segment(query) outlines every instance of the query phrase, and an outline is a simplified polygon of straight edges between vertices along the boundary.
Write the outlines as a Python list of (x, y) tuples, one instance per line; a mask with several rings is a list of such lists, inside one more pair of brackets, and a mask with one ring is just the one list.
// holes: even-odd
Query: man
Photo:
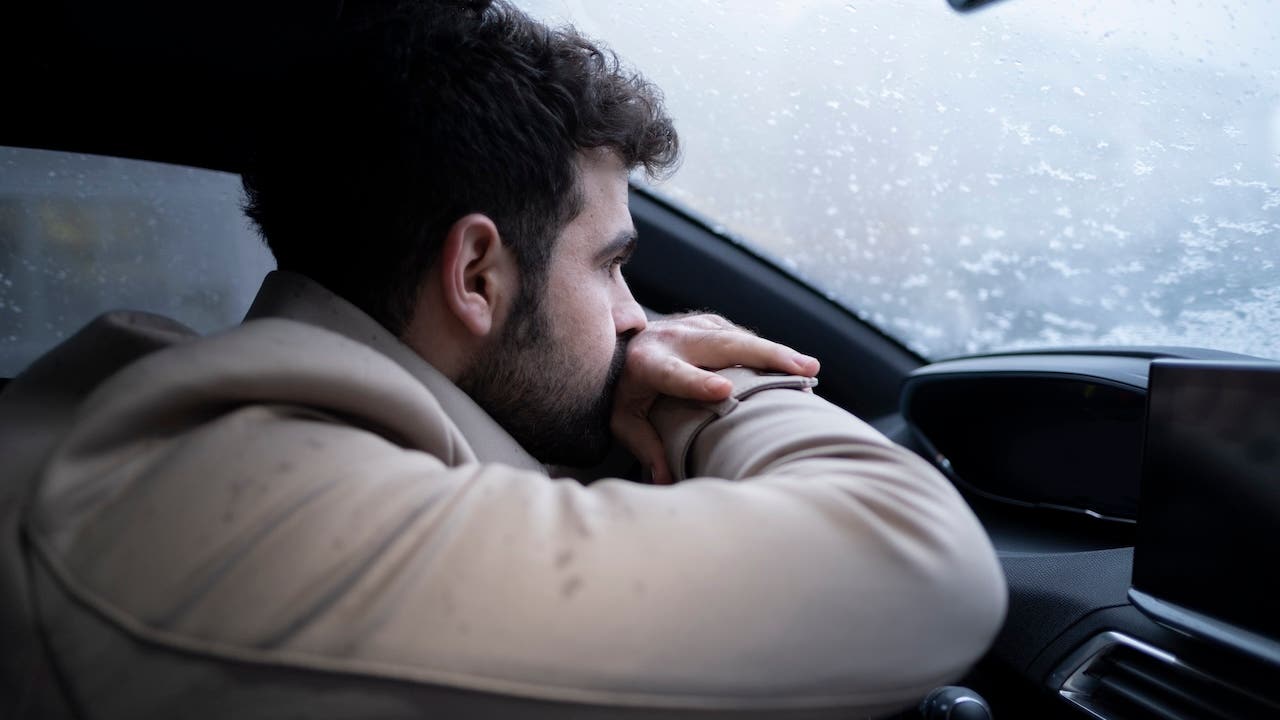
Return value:
[[(5, 440), (22, 492), (6, 501), (5, 523), (22, 523), (27, 553), (5, 568), (4, 634), (23, 647), (30, 707), (93, 717), (494, 715), (503, 717), (844, 716), (892, 712), (963, 672), (986, 649), (1004, 614), (1004, 586), (991, 547), (961, 498), (931, 466), (810, 392), (818, 363), (707, 314), (648, 321), (619, 271), (637, 241), (627, 208), (627, 172), (640, 165), (655, 173), (674, 163), (677, 137), (653, 89), (573, 31), (549, 31), (503, 3), (353, 5), (332, 50), (290, 80), (245, 180), (248, 211), (279, 261), (241, 327), (203, 339), (164, 319), (134, 314), (106, 316), (35, 364), (7, 390), (0, 412), (26, 418), (23, 443)], [(584, 466), (600, 460), (613, 438), (630, 450), (651, 481), (551, 479), (546, 464)]]

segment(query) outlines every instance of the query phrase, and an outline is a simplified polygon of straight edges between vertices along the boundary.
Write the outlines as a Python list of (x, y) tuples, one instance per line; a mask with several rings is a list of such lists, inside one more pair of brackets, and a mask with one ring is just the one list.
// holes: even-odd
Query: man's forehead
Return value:
[(579, 177), (584, 203), (582, 210), (566, 229), (582, 233), (587, 244), (599, 246), (612, 242), (617, 235), (625, 233), (634, 235), (634, 228), (628, 206), (628, 174), (623, 162), (616, 152), (607, 149), (599, 148), (580, 152), (578, 159)]
[(604, 173), (618, 173), (625, 178), (628, 173), (628, 169), (618, 151), (608, 147), (596, 147), (579, 150), (576, 160), (580, 170), (592, 169)]

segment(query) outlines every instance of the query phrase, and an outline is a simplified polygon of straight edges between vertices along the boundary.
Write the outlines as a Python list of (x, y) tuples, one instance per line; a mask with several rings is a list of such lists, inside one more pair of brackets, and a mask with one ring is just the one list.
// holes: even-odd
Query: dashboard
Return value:
[[(1068, 715), (1116, 720), (1147, 718), (1280, 718), (1280, 642), (1280, 605), (1272, 612), (1271, 590), (1280, 566), (1280, 545), (1268, 529), (1280, 527), (1280, 365), (1213, 351), (1158, 348), (1000, 354), (938, 362), (918, 369), (904, 383), (900, 402), (909, 445), (942, 469), (965, 494), (987, 528), (1000, 555), (1010, 589), (1009, 617), (988, 658), (1064, 701)], [(1208, 451), (1193, 451), (1193, 438), (1220, 438), (1227, 432), (1245, 436), (1250, 473), (1234, 485), (1224, 484), (1241, 463), (1222, 456), (1219, 441)], [(1187, 384), (1196, 372), (1209, 372), (1214, 387), (1186, 400)], [(1192, 480), (1175, 478), (1172, 469), (1193, 467), (1186, 456), (1200, 459)], [(1238, 384), (1242, 371), (1262, 378), (1246, 388)], [(1210, 396), (1222, 396), (1217, 413), (1205, 410)], [(1172, 444), (1162, 439), (1174, 422), (1180, 434)], [(1221, 419), (1214, 427), (1188, 426), (1210, 417)], [(1190, 610), (1180, 602), (1189, 597), (1197, 601)]]

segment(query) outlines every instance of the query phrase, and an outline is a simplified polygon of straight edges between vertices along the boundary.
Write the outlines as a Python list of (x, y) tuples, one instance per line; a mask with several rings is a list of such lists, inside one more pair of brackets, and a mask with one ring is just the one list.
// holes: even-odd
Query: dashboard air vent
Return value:
[(1280, 717), (1280, 700), (1252, 690), (1246, 690), (1227, 680), (1183, 663), (1173, 655), (1119, 633), (1107, 632), (1093, 639), (1059, 668), (1050, 679), (1064, 698), (1102, 720), (1248, 720)]

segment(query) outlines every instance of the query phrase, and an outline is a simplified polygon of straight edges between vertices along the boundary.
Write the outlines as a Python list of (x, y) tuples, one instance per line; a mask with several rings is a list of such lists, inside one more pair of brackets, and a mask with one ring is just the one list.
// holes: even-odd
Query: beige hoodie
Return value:
[[(806, 391), (807, 379), (729, 369), (736, 397), (712, 408), (665, 400), (652, 414), (682, 482), (665, 488), (606, 478), (588, 485), (551, 477), (457, 388), (360, 311), (302, 277), (275, 272), (243, 325), (215, 336), (195, 337), (152, 315), (106, 316), (19, 377), (0, 400), (0, 450), (22, 446), (4, 480), (6, 533), (22, 522), (30, 549), (22, 564), (8, 564), (0, 591), (6, 634), (27, 639), (31, 657), (52, 658), (74, 706), (89, 717), (415, 716), (588, 717), (708, 717), (745, 712), (754, 717), (844, 717), (884, 713), (956, 678), (985, 651), (1004, 617), (1006, 588), (991, 544), (961, 497), (933, 467), (839, 408)], [(22, 630), (38, 617), (49, 639), (46, 655)]]

